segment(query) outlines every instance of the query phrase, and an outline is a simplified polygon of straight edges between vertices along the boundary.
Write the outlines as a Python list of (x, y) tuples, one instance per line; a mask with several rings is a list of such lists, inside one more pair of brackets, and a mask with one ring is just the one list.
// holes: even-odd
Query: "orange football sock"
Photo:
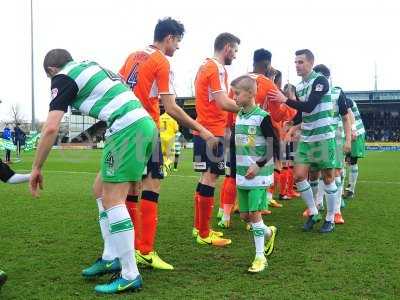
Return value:
[(193, 226), (197, 229), (199, 229), (199, 191), (202, 184), (201, 183), (197, 183), (199, 184), (197, 185), (194, 197), (194, 219)]
[(148, 191), (142, 191), (142, 198), (140, 207), (141, 215), (142, 232), (141, 245), (140, 252), (145, 255), (154, 250), (155, 236), (156, 236), (158, 217), (158, 200), (159, 194), (154, 192)]
[(225, 177), (220, 189), (220, 204), (219, 208), (223, 208), (224, 207), (225, 191), (226, 191), (227, 179), (229, 177)]
[(287, 180), (288, 192), (289, 194), (293, 194), (294, 192), (294, 181), (293, 168), (291, 167), (290, 166), (287, 170)]
[(126, 206), (133, 224), (134, 225), (135, 241), (135, 249), (139, 249), (141, 248), (140, 243), (141, 245), (141, 224), (139, 224), (140, 219), (140, 213), (138, 200), (138, 196), (136, 195), (128, 195), (126, 199)]
[(199, 202), (199, 233), (200, 237), (205, 238), (209, 236), (210, 230), (210, 222), (214, 204), (214, 192), (215, 188), (207, 185), (202, 184), (200, 188), (198, 200)]
[(272, 194), (273, 194), (277, 193), (279, 185), (280, 177), (280, 171), (276, 169), (274, 169), (273, 177), (274, 177), (273, 191)]
[(236, 197), (237, 190), (236, 189), (236, 182), (235, 178), (229, 177), (224, 178), (226, 182), (225, 186), (224, 201), (224, 207), (223, 205), (224, 211), (224, 220), (229, 220), (230, 218), (230, 214), (232, 213), (232, 209), (234, 205)]
[(287, 184), (288, 180), (287, 175), (287, 170), (285, 167), (280, 174), (279, 179), (280, 191), (280, 195), (286, 195), (287, 193)]

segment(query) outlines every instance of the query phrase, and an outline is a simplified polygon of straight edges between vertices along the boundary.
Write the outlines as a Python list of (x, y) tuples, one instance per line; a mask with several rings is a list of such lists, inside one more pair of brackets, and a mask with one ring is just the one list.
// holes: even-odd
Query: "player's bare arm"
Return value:
[(64, 111), (58, 111), (50, 111), (41, 133), (41, 137), (32, 167), (32, 172), (30, 180), (30, 189), (33, 196), (36, 197), (38, 196), (38, 186), (41, 190), (43, 187), (43, 178), (41, 173), (41, 169), (49, 154), (58, 134), (59, 130), (60, 123), (64, 115)]
[(219, 107), (226, 111), (237, 113), (240, 109), (237, 105), (233, 99), (229, 98), (225, 92), (221, 91), (220, 91), (212, 94), (216, 102)]
[(351, 132), (351, 117), (349, 113), (345, 114), (347, 115), (342, 116), (342, 120), (345, 134), (345, 143), (343, 149), (344, 152), (347, 153), (351, 151), (351, 139), (352, 141)]
[(175, 99), (175, 95), (169, 94), (161, 94), (160, 97), (163, 104), (166, 112), (172, 117), (178, 121), (181, 125), (189, 128), (193, 130), (198, 131), (201, 137), (209, 143), (213, 147), (218, 144), (218, 140), (212, 133), (190, 117), (190, 116), (185, 113), (183, 109), (176, 104)]

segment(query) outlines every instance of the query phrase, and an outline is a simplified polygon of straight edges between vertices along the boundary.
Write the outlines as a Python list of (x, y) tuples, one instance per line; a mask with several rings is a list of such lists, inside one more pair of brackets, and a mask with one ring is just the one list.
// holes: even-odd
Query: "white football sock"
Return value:
[(346, 184), (345, 183), (346, 175), (347, 174), (346, 169), (346, 163), (343, 168), (341, 170), (341, 177), (342, 185)]
[(106, 212), (108, 216), (109, 222), (110, 236), (110, 240), (115, 250), (115, 254), (119, 259), (122, 267), (121, 274), (122, 278), (129, 280), (135, 279), (139, 274), (135, 259), (134, 240), (134, 231), (131, 219), (125, 204), (121, 204), (110, 208)]
[(335, 176), (335, 183), (337, 187), (337, 199), (335, 209), (335, 214), (337, 213), (341, 213), (341, 207), (342, 195), (343, 187), (341, 179), (341, 176), (337, 176), (336, 178)]
[(231, 212), (232, 210), (233, 204), (224, 204), (224, 207), (222, 220), (225, 221), (230, 221)]
[(110, 242), (109, 221), (106, 213), (102, 204), (102, 198), (97, 198), (96, 201), (98, 206), (99, 212), (99, 223), (104, 243), (103, 253), (102, 255), (102, 259), (107, 260), (114, 260), (116, 257), (114, 253), (112, 245)]
[(323, 202), (324, 194), (325, 194), (324, 187), (324, 183), (322, 179), (319, 179), (318, 184), (318, 189), (315, 200), (316, 204), (317, 207), (324, 206)]
[(313, 196), (313, 191), (312, 193), (311, 187), (307, 180), (302, 180), (304, 181), (298, 182), (296, 184), (298, 192), (300, 192), (302, 198), (305, 202), (307, 206), (310, 211), (311, 215), (315, 215), (318, 214), (318, 210), (316, 207)]
[(318, 191), (318, 185), (319, 181), (318, 179), (316, 180), (310, 180), (309, 183), (311, 187), (314, 199), (316, 199), (316, 198)]
[(338, 190), (336, 185), (335, 182), (333, 182), (327, 185), (325, 183), (326, 200), (327, 204), (327, 208), (326, 221), (333, 222), (334, 220), (335, 209), (337, 200), (337, 190)]
[[(271, 227), (269, 227), (264, 224), (265, 228), (265, 236), (267, 240), (269, 240), (272, 234), (272, 230), (269, 228)], [(262, 220), (261, 222), (263, 222)]]
[(14, 174), (7, 182), (7, 183), (12, 184), (17, 184), (29, 181), (30, 177), (31, 174)]
[(267, 205), (270, 205), (271, 201), (273, 198), (273, 197), (272, 193), (267, 190)]
[(356, 163), (355, 165), (351, 165), (350, 168), (349, 181), (350, 187), (349, 187), (352, 192), (354, 193), (356, 184), (357, 183), (358, 173), (358, 166)]
[(253, 231), (254, 242), (255, 242), (256, 257), (260, 258), (265, 257), (264, 253), (265, 247), (265, 237), (267, 229), (270, 231), (268, 227), (262, 222), (264, 221), (260, 221), (256, 223), (251, 223), (251, 224)]

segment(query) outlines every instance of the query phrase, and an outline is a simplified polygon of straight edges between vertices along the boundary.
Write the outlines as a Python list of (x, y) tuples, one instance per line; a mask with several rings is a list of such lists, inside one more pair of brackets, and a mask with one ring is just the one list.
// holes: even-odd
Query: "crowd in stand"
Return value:
[(400, 142), (400, 114), (391, 112), (381, 112), (361, 112), (361, 116), (366, 130), (366, 140), (370, 142)]

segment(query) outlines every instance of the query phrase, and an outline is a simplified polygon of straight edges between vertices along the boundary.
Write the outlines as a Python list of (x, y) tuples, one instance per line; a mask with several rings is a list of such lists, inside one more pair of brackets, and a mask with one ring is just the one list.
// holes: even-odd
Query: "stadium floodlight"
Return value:
[(30, 3), (30, 12), (31, 22), (30, 26), (31, 32), (31, 109), (32, 107), (31, 114), (31, 129), (35, 131), (35, 106), (34, 87), (34, 55), (33, 51), (34, 47), (33, 40), (33, 0), (31, 0)]

